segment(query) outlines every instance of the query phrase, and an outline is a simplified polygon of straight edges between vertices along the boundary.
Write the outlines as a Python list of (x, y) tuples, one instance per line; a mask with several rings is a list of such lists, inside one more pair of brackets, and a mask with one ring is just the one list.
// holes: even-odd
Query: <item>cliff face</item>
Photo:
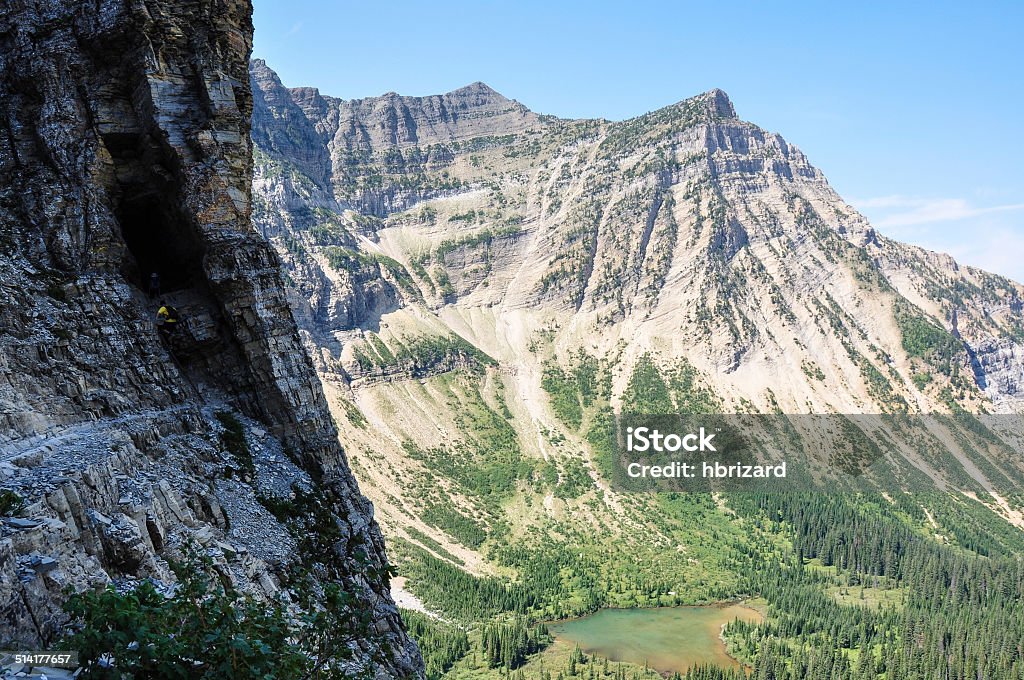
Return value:
[[(19, 517), (4, 517), (0, 546), (0, 639), (30, 643), (52, 639), (59, 624), (62, 589), (146, 577), (172, 579), (165, 560), (187, 541), (199, 541), (215, 556), (218, 570), (236, 586), (262, 596), (278, 596), (296, 539), (256, 502), (256, 492), (287, 495), (292, 484), (316, 485), (329, 501), (343, 536), (330, 555), (319, 556), (325, 575), (345, 581), (376, 614), (377, 635), (362, 646), (384, 675), (416, 675), (420, 655), (404, 633), (388, 592), (383, 540), (348, 468), (319, 383), (300, 342), (282, 281), (279, 257), (250, 226), (251, 145), (248, 128), (253, 104), (247, 72), (252, 30), (250, 4), (239, 0), (156, 2), (125, 0), (96, 3), (7, 3), (0, 12), (0, 429), (2, 485), (22, 499)], [(244, 476), (221, 442), (220, 411), (236, 412), (253, 456), (253, 473)], [(153, 271), (161, 276), (161, 295), (183, 312), (184, 322), (168, 341), (162, 341), (153, 322), (157, 302), (144, 294)]]
[[(357, 100), (344, 100), (322, 95), (315, 88), (286, 88), (263, 60), (253, 60), (251, 72), (257, 104), (254, 114), (254, 139), (258, 149), (286, 159), (314, 186), (309, 187), (319, 197), (346, 196), (366, 214), (381, 217), (437, 196), (454, 193), (460, 185), (442, 176), (427, 184), (385, 182), (374, 191), (362, 186), (366, 177), (376, 175), (380, 169), (409, 176), (423, 175), (450, 165), (459, 150), (468, 151), (507, 142), (509, 135), (540, 130), (545, 119), (515, 101), (503, 96), (481, 82), (439, 96), (407, 97), (393, 93)], [(386, 159), (380, 155), (391, 150)]]

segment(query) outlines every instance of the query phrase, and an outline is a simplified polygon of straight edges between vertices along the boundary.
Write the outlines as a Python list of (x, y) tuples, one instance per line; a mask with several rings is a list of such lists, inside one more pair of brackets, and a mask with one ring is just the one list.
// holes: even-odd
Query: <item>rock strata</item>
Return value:
[[(780, 136), (740, 119), (727, 94), (717, 88), (626, 121), (566, 120), (537, 115), (479, 82), (433, 98), (388, 95), (345, 102), (306, 87), (286, 88), (264, 62), (256, 60), (249, 68), (256, 96), (253, 137), (257, 146), (253, 220), (271, 236), (289, 271), (301, 322), (321, 349), (344, 361), (368, 331), (379, 335), (390, 314), (412, 323), (405, 333), (444, 333), (430, 317), (479, 339), (483, 350), (517, 364), (549, 327), (566, 329), (553, 344), (561, 351), (588, 344), (599, 356), (626, 342), (626, 363), (653, 349), (670, 358), (679, 355), (721, 377), (735, 399), (771, 407), (780, 398), (798, 412), (812, 408), (842, 411), (941, 408), (945, 377), (968, 404), (1006, 413), (1020, 412), (1024, 288), (1004, 278), (957, 264), (952, 258), (885, 238), (839, 196), (800, 150)], [(932, 350), (902, 339), (933, 328), (929, 343), (951, 335), (956, 358), (940, 362)], [(831, 394), (817, 388), (812, 365), (831, 367)], [(501, 329), (528, 324), (508, 346)], [(793, 376), (783, 388), (767, 377), (777, 371)], [(393, 329), (389, 351), (407, 342)], [(856, 340), (843, 341), (840, 325)]]
[[(320, 485), (343, 536), (324, 561), (376, 616), (375, 639), (361, 641), (363, 657), (383, 677), (409, 677), (421, 674), (420, 654), (406, 635), (380, 572), (387, 560), (371, 507), (355, 485), (310, 359), (302, 347), (283, 284), (279, 256), (250, 226), (252, 153), (249, 131), (253, 102), (247, 73), (252, 31), (251, 6), (244, 0), (179, 1), (111, 0), (98, 3), (6, 3), (0, 14), (0, 483), (21, 501), (0, 524), (0, 639), (7, 644), (41, 644), (54, 639), (64, 621), (60, 608), (64, 588), (82, 589), (112, 582), (123, 588), (145, 577), (164, 584), (174, 580), (166, 562), (187, 542), (203, 545), (223, 577), (242, 591), (266, 598), (280, 596), (289, 565), (296, 557), (293, 536), (257, 500), (259, 494), (288, 495), (292, 486)], [(153, 322), (158, 299), (147, 297), (151, 273), (159, 274), (162, 295), (184, 315), (172, 337), (162, 339)], [(252, 458), (251, 471), (223, 444), (223, 412), (240, 422)]]

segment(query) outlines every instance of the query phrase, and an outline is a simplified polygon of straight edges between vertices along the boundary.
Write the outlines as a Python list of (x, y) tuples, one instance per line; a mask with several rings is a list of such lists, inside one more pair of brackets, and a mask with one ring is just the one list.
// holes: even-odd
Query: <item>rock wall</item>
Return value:
[[(95, 3), (14, 1), (0, 8), (0, 477), (24, 508), (4, 518), (0, 535), (0, 640), (29, 644), (52, 639), (61, 624), (61, 589), (142, 578), (171, 579), (166, 560), (186, 541), (198, 541), (218, 556), (217, 564), (241, 589), (268, 596), (278, 594), (293, 554), (287, 530), (256, 502), (256, 492), (288, 494), (291, 484), (318, 484), (331, 501), (344, 538), (322, 560), (376, 612), (378, 635), (361, 646), (383, 676), (417, 676), (422, 666), (417, 649), (404, 632), (380, 570), (386, 563), (383, 541), (346, 462), (318, 380), (301, 343), (285, 294), (278, 255), (250, 228), (252, 156), (249, 128), (253, 102), (247, 73), (252, 31), (250, 3), (243, 0), (105, 0)], [(222, 443), (219, 411), (233, 411), (244, 425), (256, 471), (246, 479)], [(153, 322), (157, 299), (146, 294), (152, 272), (158, 272), (163, 296), (184, 313), (184, 322), (170, 340), (162, 340)]]
[(972, 353), (972, 366), (978, 379), (979, 384), (997, 403), (1002, 402), (1007, 405), (1021, 403), (1024, 399), (1024, 345), (1005, 339), (988, 339), (980, 344)]
[(332, 209), (332, 197), (377, 218), (408, 208), (423, 200), (459, 193), (462, 184), (442, 181), (422, 183), (408, 182), (403, 186), (379, 185), (372, 177), (379, 174), (382, 162), (387, 172), (421, 178), (427, 172), (448, 168), (456, 158), (451, 149), (485, 148), (501, 144), (507, 136), (543, 128), (546, 119), (479, 82), (442, 95), (412, 98), (392, 93), (356, 100), (343, 100), (321, 94), (317, 89), (308, 87), (286, 88), (262, 59), (251, 62), (252, 86), (257, 99), (254, 113), (253, 136), (258, 148), (274, 158), (285, 158), (307, 182), (295, 196), (287, 192), (282, 197)]

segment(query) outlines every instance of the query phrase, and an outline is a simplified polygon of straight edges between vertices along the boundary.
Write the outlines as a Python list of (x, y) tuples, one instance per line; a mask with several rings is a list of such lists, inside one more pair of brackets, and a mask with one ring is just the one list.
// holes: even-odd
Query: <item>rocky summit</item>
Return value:
[[(249, 57), (252, 37), (251, 4), (242, 0), (161, 3), (127, 0), (107, 2), (6, 3), (0, 11), (0, 465), (4, 515), (0, 521), (0, 640), (5, 648), (38, 648), (57, 639), (68, 617), (60, 609), (66, 593), (112, 584), (121, 592), (144, 580), (174, 592), (171, 566), (188, 546), (199, 546), (224, 584), (264, 602), (289, 602), (288, 576), (296, 566), (306, 567), (326, 582), (340, 583), (355, 596), (353, 607), (369, 612), (373, 633), (353, 642), (358, 663), (371, 664), (382, 678), (420, 675), (420, 654), (406, 635), (389, 595), (387, 560), (371, 506), (356, 488), (318, 381), (290, 312), (279, 256), (252, 228)], [(268, 498), (287, 499), (297, 491), (316, 494), (328, 515), (317, 515), (331, 539), (321, 554), (303, 555), (301, 538)], [(162, 337), (155, 322), (157, 309), (166, 302), (180, 314), (176, 329)]]

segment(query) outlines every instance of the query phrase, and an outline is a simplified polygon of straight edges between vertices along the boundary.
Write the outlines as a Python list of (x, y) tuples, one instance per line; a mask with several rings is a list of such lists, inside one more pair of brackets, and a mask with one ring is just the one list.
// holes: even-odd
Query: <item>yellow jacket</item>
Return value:
[(168, 306), (161, 306), (157, 314), (158, 323), (176, 323), (178, 320), (177, 314), (172, 314), (171, 307), (169, 310)]

